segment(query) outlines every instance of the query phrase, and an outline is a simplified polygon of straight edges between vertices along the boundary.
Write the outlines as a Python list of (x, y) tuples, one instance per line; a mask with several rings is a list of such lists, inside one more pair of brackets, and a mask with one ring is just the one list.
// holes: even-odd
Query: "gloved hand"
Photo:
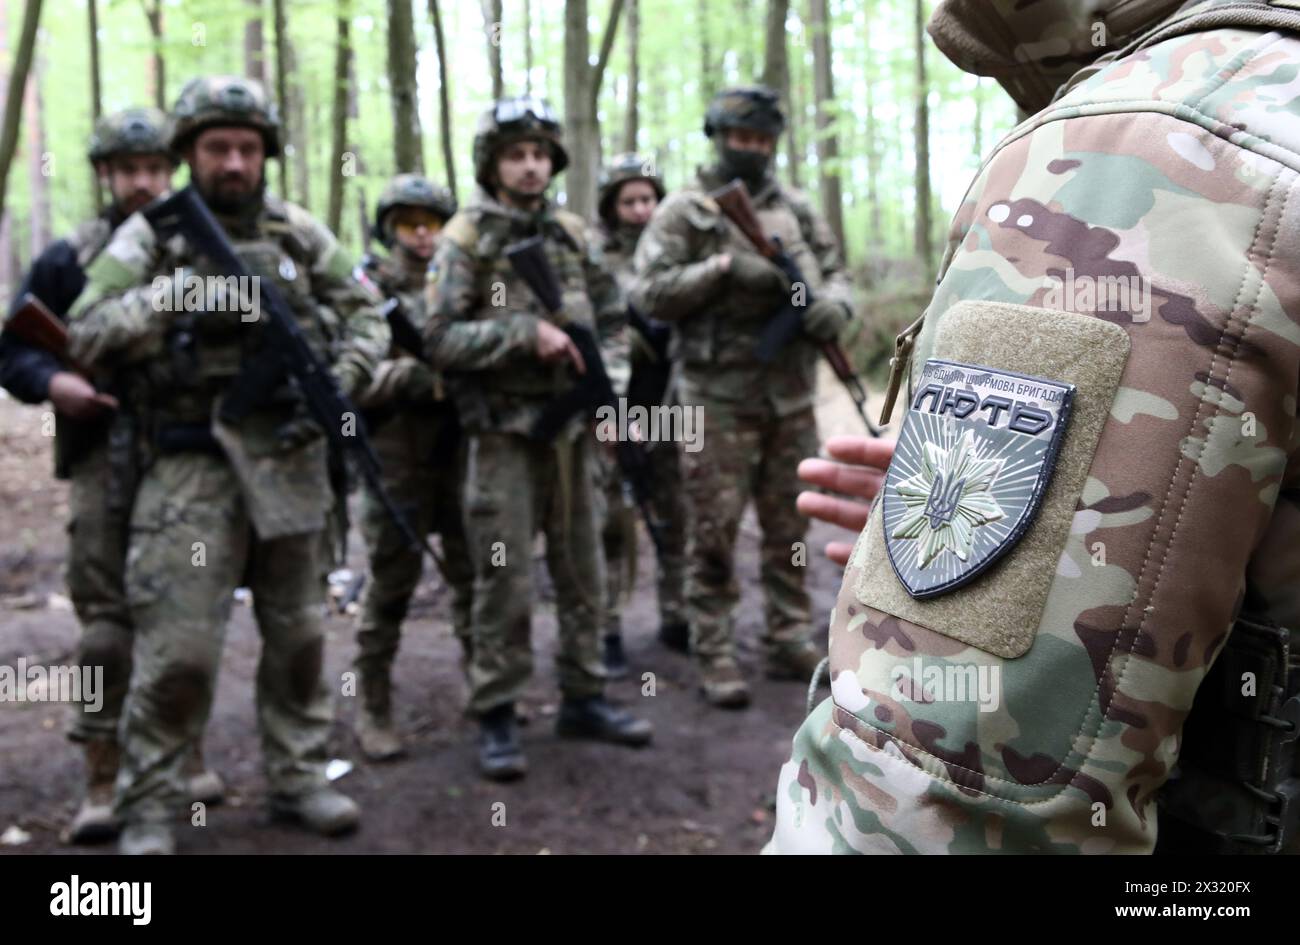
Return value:
[(803, 331), (815, 340), (822, 342), (835, 341), (849, 319), (849, 312), (841, 302), (827, 299), (820, 299), (813, 302), (803, 314), (802, 323)]
[(790, 284), (783, 271), (765, 258), (753, 252), (735, 253), (731, 259), (729, 271), (733, 285), (746, 291), (762, 295), (788, 295), (790, 291)]

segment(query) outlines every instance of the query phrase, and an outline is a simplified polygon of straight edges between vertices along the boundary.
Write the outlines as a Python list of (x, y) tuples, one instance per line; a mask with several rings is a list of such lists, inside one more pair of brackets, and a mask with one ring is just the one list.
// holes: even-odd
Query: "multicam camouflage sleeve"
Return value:
[(631, 376), (630, 345), (627, 330), (627, 301), (622, 290), (605, 260), (594, 235), (589, 234), (583, 263), (584, 273), (605, 366), (615, 393), (624, 397)]
[(954, 220), (944, 270), (915, 352), (898, 450), (868, 524), (857, 540), (829, 626), (833, 694), (807, 718), (780, 773), (772, 851), (1145, 853), (1156, 841), (1156, 797), (1178, 759), (1183, 726), (1197, 691), (1242, 611), (1264, 611), (1295, 634), (1300, 627), (1300, 454), (1296, 420), (1300, 368), (1300, 37), (1246, 30), (1218, 29), (1169, 38), (1103, 68), (1003, 140), (978, 177)]
[(501, 367), (518, 358), (535, 354), (537, 340), (537, 317), (526, 312), (502, 313), (499, 317), (478, 319), (478, 312), (489, 301), (480, 298), (476, 260), (466, 249), (450, 238), (443, 238), (435, 257), (434, 267), (439, 275), (430, 285), (426, 296), (429, 315), (424, 331), (426, 350), (436, 367), (445, 370), (478, 371)]
[(73, 359), (89, 367), (142, 360), (161, 352), (168, 323), (165, 310), (154, 304), (156, 290), (151, 281), (162, 255), (154, 232), (142, 215), (135, 214), (119, 227), (108, 244), (86, 270), (87, 284), (69, 312), (69, 353)]
[(722, 267), (722, 255), (712, 255), (697, 262), (700, 225), (711, 229), (716, 223), (717, 214), (703, 215), (695, 202), (701, 199), (698, 195), (680, 192), (671, 195), (661, 204), (640, 238), (634, 257), (637, 281), (632, 291), (631, 303), (646, 316), (665, 321), (678, 321), (699, 311), (711, 303), (726, 284), (727, 276)]

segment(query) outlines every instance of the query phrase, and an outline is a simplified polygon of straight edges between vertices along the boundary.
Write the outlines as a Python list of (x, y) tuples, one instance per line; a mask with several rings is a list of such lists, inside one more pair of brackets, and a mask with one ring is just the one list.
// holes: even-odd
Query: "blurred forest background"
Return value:
[(0, 94), (6, 102), (0, 144), (0, 303), (5, 304), (24, 267), (46, 244), (94, 212), (102, 199), (84, 153), (95, 116), (145, 102), (169, 108), (187, 79), (206, 73), (238, 73), (261, 79), (280, 107), (289, 142), (283, 161), (269, 165), (270, 188), (311, 209), (360, 254), (363, 217), (392, 173), (417, 170), (450, 184), (463, 202), (472, 194), (471, 142), (478, 113), (498, 94), (544, 95), (563, 111), (573, 163), (558, 182), (559, 197), (574, 211), (590, 216), (600, 162), (626, 149), (652, 156), (671, 190), (711, 156), (701, 129), (704, 107), (714, 92), (730, 84), (763, 81), (782, 92), (791, 121), (778, 155), (779, 175), (812, 196), (842, 240), (867, 326), (849, 342), (860, 365), (878, 376), (898, 328), (913, 319), (928, 299), (948, 223), (983, 155), (1016, 123), (1015, 107), (995, 83), (963, 74), (940, 55), (923, 31), (933, 2), (916, 0), (6, 0), (0, 8)]

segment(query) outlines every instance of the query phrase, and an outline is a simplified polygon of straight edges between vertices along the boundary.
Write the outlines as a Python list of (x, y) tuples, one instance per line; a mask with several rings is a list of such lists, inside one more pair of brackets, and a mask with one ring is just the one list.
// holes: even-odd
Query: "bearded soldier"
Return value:
[[(66, 577), (70, 596), (82, 626), (79, 665), (102, 668), (103, 705), (78, 711), (68, 737), (84, 746), (87, 775), (86, 795), (66, 834), (75, 843), (112, 839), (118, 827), (112, 811), (113, 784), (118, 768), (117, 728), (130, 677), (132, 624), (123, 584), (128, 522), (135, 489), (135, 464), (129, 436), (142, 408), (130, 396), (131, 378), (100, 372), (94, 383), (63, 366), (55, 355), (7, 335), (0, 336), (0, 384), (26, 403), (51, 402), (55, 410), (55, 474), (70, 481), (71, 516)], [(15, 296), (10, 310), (21, 308), (29, 293), (58, 316), (64, 316), (86, 283), (85, 271), (124, 219), (167, 190), (176, 163), (165, 144), (165, 114), (154, 108), (133, 108), (102, 117), (95, 126), (87, 156), (112, 200), (103, 214), (78, 226), (69, 237), (55, 242), (36, 259)], [(215, 773), (204, 771), (198, 747), (184, 761), (190, 797), (209, 803), (220, 801), (224, 788)]]
[(896, 451), (863, 448), (855, 459), (888, 472), (838, 470), (859, 495), (880, 494), (853, 548), (830, 624), (831, 694), (801, 726), (780, 777), (773, 850), (793, 852), (988, 853), (1294, 852), (1300, 817), (1296, 738), (1300, 722), (1300, 682), (1294, 649), (1300, 622), (1300, 443), (1296, 414), (1300, 371), (1300, 17), (1293, 2), (1099, 3), (944, 0), (929, 23), (935, 42), (966, 71), (996, 76), (1029, 117), (987, 157), (954, 218), (937, 290), (921, 319), (901, 335), (893, 381), (903, 418)]
[[(642, 231), (665, 194), (664, 184), (648, 158), (629, 153), (615, 156), (599, 177), (598, 220), (602, 254), (625, 294), (630, 293), (633, 280), (633, 254)], [(657, 590), (660, 618), (659, 639), (667, 646), (685, 652), (688, 640), (684, 598), (685, 562), (685, 511), (677, 450), (673, 442), (647, 443), (652, 469), (652, 512), (661, 532), (661, 548), (657, 550)], [(599, 467), (604, 488), (605, 510), (602, 534), (608, 572), (604, 648), (606, 669), (614, 675), (626, 674), (620, 611), (628, 576), (635, 574), (634, 539), (635, 508), (627, 499), (618, 465), (608, 451), (601, 452)], [(673, 402), (669, 386), (668, 325), (635, 316), (628, 328), (631, 368), (628, 396), (630, 406), (655, 407)]]
[[(320, 553), (325, 514), (330, 502), (325, 442), (295, 386), (287, 382), (238, 421), (219, 417), (220, 406), (235, 390), (243, 362), (261, 351), (263, 313), (245, 320), (258, 290), (205, 293), (216, 311), (194, 311), (171, 303), (178, 294), (188, 300), (195, 280), (224, 280), (189, 243), (184, 233), (160, 238), (144, 215), (137, 214), (124, 223), (88, 270), (88, 286), (71, 313), (70, 348), (75, 359), (93, 367), (130, 364), (145, 378), (151, 422), (141, 439), (146, 458), (131, 523), (126, 589), (136, 628), (134, 672), (122, 726), (123, 755), (115, 805), (125, 821), (120, 848), (126, 853), (171, 852), (174, 842), (169, 821), (181, 805), (180, 760), (202, 732), (209, 712), (234, 588), (249, 586), (263, 645), (257, 677), (257, 705), (272, 812), (326, 835), (352, 829), (359, 819), (356, 804), (328, 786), (325, 769), (332, 710), (322, 673)], [(168, 147), (189, 166), (191, 183), (250, 270), (282, 291), (308, 344), (324, 357), (327, 318), (336, 320), (342, 332), (332, 369), (342, 390), (355, 394), (366, 386), (391, 340), (371, 294), (351, 279), (351, 264), (331, 233), (303, 210), (265, 193), (265, 159), (281, 155), (279, 117), (258, 83), (233, 76), (195, 79), (184, 87), (173, 113)]]
[[(448, 223), (435, 259), (438, 276), (431, 289), (425, 345), (436, 367), (447, 370), (467, 442), (464, 501), (466, 526), (475, 576), (472, 613), (471, 708), (481, 722), (480, 768), (488, 778), (505, 779), (523, 776), (526, 766), (516, 731), (515, 707), (531, 672), (532, 545), (536, 531), (545, 533), (548, 565), (555, 588), (559, 643), (557, 663), (563, 700), (557, 720), (557, 734), (640, 746), (651, 739), (650, 725), (604, 700), (600, 647), (604, 576), (594, 501), (593, 436), (588, 417), (577, 413), (550, 443), (533, 434), (544, 407), (573, 386), (580, 372), (589, 368), (561, 324), (573, 323), (595, 329), (605, 343), (611, 374), (627, 371), (618, 343), (625, 317), (623, 297), (580, 218), (555, 208), (544, 196), (553, 176), (568, 165), (559, 123), (547, 102), (532, 98), (499, 99), (480, 119), (472, 148), (479, 194)], [(508, 261), (504, 250), (514, 242), (538, 235), (562, 291), (561, 311), (548, 312)]]
[[(422, 362), (422, 344), (407, 340), (417, 350), (405, 351), (395, 333), (393, 356), (380, 363), (373, 382), (360, 399), (383, 470), (382, 479), (388, 492), (420, 535), (436, 530), (442, 537), (442, 562), (452, 593), (453, 627), (468, 660), (473, 575), (461, 521), (457, 421), (442, 378)], [(375, 761), (398, 757), (404, 752), (391, 717), (391, 667), (398, 648), (401, 625), (422, 570), (422, 550), (412, 547), (377, 498), (368, 489), (363, 492), (362, 529), (367, 545), (371, 578), (363, 599), (357, 633), (357, 662), (362, 700), (356, 731), (364, 754)], [(390, 251), (387, 257), (366, 257), (362, 277), (396, 305), (392, 318), (405, 320), (415, 334), (426, 324), (424, 297), (427, 281), (436, 277), (431, 265), (441, 229), (457, 209), (453, 193), (416, 174), (395, 176), (379, 197), (372, 234)]]
[[(703, 449), (681, 451), (687, 510), (688, 600), (692, 651), (698, 663), (702, 693), (712, 705), (737, 709), (749, 703), (749, 689), (737, 663), (733, 624), (738, 591), (734, 569), (734, 545), (744, 507), (753, 499), (762, 533), (761, 578), (765, 598), (764, 665), (770, 678), (808, 681), (821, 656), (811, 641), (810, 601), (804, 587), (803, 539), (807, 521), (795, 510), (797, 460), (815, 449), (815, 342), (835, 339), (851, 319), (849, 287), (833, 237), (803, 197), (780, 184), (772, 173), (773, 149), (785, 122), (774, 92), (762, 87), (742, 87), (719, 92), (707, 110), (704, 131), (714, 144), (716, 161), (658, 207), (634, 254), (638, 280), (631, 300), (644, 315), (673, 323), (680, 374), (679, 398), (686, 409), (700, 410), (704, 419)], [(779, 237), (808, 280), (814, 301), (803, 314), (803, 332), (772, 365), (759, 360), (754, 350), (767, 318), (796, 292), (780, 269), (759, 254), (708, 194), (736, 178), (744, 182), (764, 231)]]

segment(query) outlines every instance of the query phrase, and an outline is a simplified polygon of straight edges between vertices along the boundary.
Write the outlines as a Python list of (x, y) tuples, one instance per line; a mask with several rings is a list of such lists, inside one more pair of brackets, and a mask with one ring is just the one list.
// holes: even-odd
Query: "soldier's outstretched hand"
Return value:
[[(830, 459), (816, 457), (803, 460), (798, 467), (799, 478), (824, 492), (804, 491), (797, 497), (797, 508), (802, 514), (859, 532), (865, 525), (871, 508), (870, 504), (878, 492), (894, 452), (894, 442), (860, 436), (841, 435), (828, 438), (823, 449)], [(846, 565), (854, 542), (832, 541), (825, 546), (825, 554), (839, 565)]]
[(538, 321), (537, 354), (542, 361), (548, 363), (567, 360), (571, 361), (579, 374), (585, 374), (585, 363), (580, 351), (566, 332), (547, 321)]

